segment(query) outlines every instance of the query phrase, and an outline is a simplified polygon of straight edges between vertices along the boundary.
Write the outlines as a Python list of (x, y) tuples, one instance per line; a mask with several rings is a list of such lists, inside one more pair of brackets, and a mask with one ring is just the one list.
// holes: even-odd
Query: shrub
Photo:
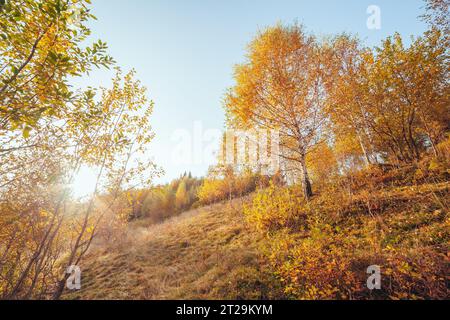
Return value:
[[(314, 229), (310, 236), (304, 240), (299, 239), (291, 244), (282, 244), (281, 247), (291, 247), (288, 251), (284, 260), (272, 259), (271, 263), (285, 288), (285, 294), (292, 298), (297, 299), (315, 300), (320, 299), (348, 299), (352, 298), (352, 294), (361, 290), (362, 283), (358, 280), (358, 275), (354, 273), (351, 267), (352, 263), (351, 254), (351, 241), (343, 237), (338, 238), (334, 237), (330, 226), (325, 226), (321, 229)], [(277, 241), (290, 241), (290, 238), (284, 239), (282, 238)], [(274, 246), (280, 246), (279, 243)]]
[[(414, 167), (389, 170), (383, 173), (381, 168), (372, 168), (345, 178), (322, 190), (308, 203), (302, 201), (301, 192), (295, 187), (277, 187), (272, 185), (256, 194), (251, 204), (244, 209), (249, 224), (265, 234), (266, 244), (262, 252), (270, 264), (273, 272), (282, 284), (286, 295), (294, 299), (444, 299), (448, 297), (448, 245), (450, 237), (447, 200), (449, 190), (446, 182), (428, 183), (436, 176), (429, 172), (425, 173), (424, 185), (396, 185), (408, 182), (416, 173), (417, 168), (427, 169), (429, 162), (423, 162)], [(367, 287), (367, 268), (373, 265), (381, 266), (382, 286), (381, 290), (370, 291)]]
[(294, 187), (278, 187), (271, 183), (269, 187), (266, 189), (259, 191), (254, 197), (251, 205), (245, 207), (244, 212), (250, 224), (254, 226), (260, 231), (271, 232), (281, 229), (285, 227), (292, 228), (302, 222), (305, 218), (305, 214), (301, 212), (302, 204), (304, 198), (300, 188)]

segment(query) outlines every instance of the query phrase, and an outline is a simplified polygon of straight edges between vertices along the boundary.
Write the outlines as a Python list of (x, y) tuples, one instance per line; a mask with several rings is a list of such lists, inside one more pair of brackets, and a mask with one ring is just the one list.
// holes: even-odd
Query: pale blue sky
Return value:
[[(344, 32), (356, 33), (370, 46), (379, 44), (382, 39), (396, 31), (407, 37), (421, 34), (426, 27), (417, 17), (423, 13), (423, 0), (417, 0), (220, 0), (93, 0), (93, 12), (99, 20), (91, 23), (93, 39), (100, 38), (108, 43), (109, 51), (121, 67), (127, 70), (135, 67), (139, 78), (148, 89), (150, 98), (156, 102), (152, 123), (157, 136), (152, 145), (154, 160), (165, 169), (166, 175), (159, 182), (169, 181), (185, 171), (189, 171), (198, 176), (204, 175), (210, 163), (198, 165), (177, 165), (172, 162), (172, 151), (175, 145), (171, 138), (174, 131), (181, 128), (193, 130), (194, 121), (202, 121), (204, 128), (224, 128), (224, 117), (221, 102), (225, 89), (232, 84), (232, 69), (234, 64), (242, 61), (246, 45), (260, 28), (274, 24), (280, 21), (288, 23), (297, 21), (305, 25), (308, 30), (317, 34), (334, 34)], [(366, 26), (368, 15), (366, 11), (369, 5), (378, 5), (381, 10), (381, 30), (369, 30)], [(108, 85), (108, 74), (95, 72), (85, 84), (98, 85)]]

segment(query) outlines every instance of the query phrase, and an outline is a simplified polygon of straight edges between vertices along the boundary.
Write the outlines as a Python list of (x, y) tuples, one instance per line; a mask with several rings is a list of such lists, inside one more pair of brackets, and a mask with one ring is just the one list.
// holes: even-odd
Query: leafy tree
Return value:
[(448, 129), (448, 61), (445, 43), (439, 30), (433, 30), (416, 39), (410, 47), (405, 47), (399, 34), (387, 38), (382, 45), (373, 52), (366, 50), (358, 50), (356, 44), (346, 39), (339, 39), (336, 60), (339, 67), (335, 70), (336, 80), (330, 91), (329, 110), (337, 140), (342, 136), (347, 137), (353, 135), (352, 139), (347, 141), (358, 141), (368, 164), (375, 163), (380, 157), (387, 161), (391, 160), (397, 163), (408, 163), (420, 160), (429, 148), (437, 155), (436, 145), (443, 140)]
[(321, 139), (322, 129), (327, 120), (323, 112), (325, 100), (325, 79), (324, 49), (313, 36), (307, 35), (299, 25), (287, 26), (277, 25), (263, 31), (253, 40), (249, 46), (246, 62), (236, 66), (234, 78), (236, 83), (234, 87), (229, 90), (225, 98), (225, 107), (230, 125), (240, 127), (254, 127), (269, 130), (276, 130), (280, 132), (281, 157), (297, 164), (296, 168), (301, 172), (301, 181), (303, 185), (305, 197), (309, 199), (312, 195), (312, 189), (306, 163), (306, 156)]
[[(8, 299), (57, 299), (61, 296), (67, 276), (65, 272), (67, 266), (80, 263), (100, 229), (105, 218), (113, 209), (119, 211), (111, 219), (121, 219), (126, 211), (123, 206), (116, 206), (122, 195), (136, 185), (148, 183), (158, 171), (152, 162), (135, 161), (139, 154), (145, 154), (148, 144), (154, 137), (149, 123), (154, 103), (147, 99), (146, 89), (134, 77), (134, 71), (123, 75), (118, 67), (110, 88), (76, 90), (69, 86), (69, 77), (85, 75), (95, 66), (109, 66), (114, 61), (105, 53), (106, 45), (100, 41), (85, 48), (80, 47), (90, 32), (85, 23), (94, 17), (89, 13), (88, 1), (73, 1), (53, 0), (45, 1), (26, 0), (7, 2), (0, 11), (0, 162), (0, 260), (0, 297)], [(82, 165), (90, 166), (98, 172), (94, 194), (80, 202), (73, 201), (69, 186)]]
[(183, 179), (179, 185), (175, 196), (175, 205), (178, 210), (182, 210), (185, 208), (186, 208), (190, 201), (189, 200), (189, 195), (186, 188), (186, 183)]
[(4, 134), (5, 130), (22, 130), (24, 137), (28, 137), (33, 128), (37, 129), (43, 125), (39, 120), (43, 118), (65, 119), (67, 107), (83, 103), (84, 95), (76, 92), (69, 86), (69, 79), (87, 74), (95, 66), (110, 66), (113, 62), (112, 58), (106, 54), (106, 44), (100, 40), (84, 48), (82, 44), (90, 34), (90, 30), (85, 26), (86, 22), (93, 18), (88, 7), (89, 0), (27, 0), (23, 1), (7, 1), (0, 12), (0, 135)]
[(426, 13), (422, 17), (425, 21), (429, 23), (431, 26), (440, 30), (446, 38), (448, 44), (449, 39), (450, 29), (450, 21), (449, 12), (450, 0), (425, 0), (426, 4)]
[[(115, 205), (123, 191), (132, 188), (135, 184), (148, 182), (139, 178), (152, 177), (155, 166), (151, 163), (131, 163), (131, 159), (147, 150), (145, 146), (154, 138), (148, 121), (153, 105), (147, 101), (144, 89), (133, 78), (133, 72), (123, 76), (119, 72), (113, 82), (112, 88), (103, 90), (99, 102), (92, 102), (88, 110), (77, 108), (72, 116), (64, 123), (48, 123), (48, 130), (41, 130), (28, 139), (39, 142), (36, 147), (11, 151), (6, 156), (1, 158), (2, 181), (6, 181), (0, 189), (0, 209), (8, 214), (0, 216), (0, 225), (2, 230), (0, 247), (2, 260), (1, 277), (7, 279), (6, 285), (1, 288), (1, 296), (8, 299), (25, 298), (48, 298), (54, 288), (53, 298), (60, 298), (66, 279), (65, 270), (68, 265), (79, 264), (100, 228), (105, 216)], [(70, 190), (68, 186), (82, 164), (91, 165), (97, 172), (97, 180), (94, 193), (80, 204), (76, 204), (70, 196)], [(109, 195), (108, 201), (104, 202), (100, 197), (105, 194)], [(51, 134), (51, 129), (57, 130), (60, 135), (55, 136)], [(11, 162), (18, 168), (13, 168)]]
[(341, 35), (333, 39), (329, 44), (333, 52), (333, 57), (330, 61), (329, 68), (330, 72), (328, 76), (332, 77), (331, 85), (327, 88), (329, 95), (327, 101), (327, 113), (330, 117), (332, 130), (335, 136), (335, 143), (339, 145), (341, 152), (346, 149), (351, 154), (355, 156), (363, 156), (366, 166), (377, 162), (374, 146), (373, 138), (370, 132), (369, 120), (369, 116), (364, 98), (367, 91), (369, 90), (368, 83), (365, 78), (367, 71), (365, 67), (366, 56), (371, 53), (366, 49), (362, 48), (358, 40), (347, 35)]

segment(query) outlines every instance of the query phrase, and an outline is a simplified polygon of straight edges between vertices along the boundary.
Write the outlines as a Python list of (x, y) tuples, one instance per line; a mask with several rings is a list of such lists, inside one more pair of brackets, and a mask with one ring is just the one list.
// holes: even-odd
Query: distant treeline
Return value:
[(185, 173), (178, 178), (167, 184), (133, 192), (129, 194), (129, 199), (130, 211), (129, 220), (145, 218), (150, 219), (155, 223), (161, 222), (182, 212), (204, 205), (208, 205), (235, 198), (244, 196), (253, 192), (258, 189), (268, 187), (271, 181), (278, 185), (283, 183), (283, 179), (279, 174), (271, 175), (271, 176), (253, 172), (249, 170), (239, 173), (231, 167), (213, 167), (206, 178), (199, 178), (193, 177), (191, 173)]

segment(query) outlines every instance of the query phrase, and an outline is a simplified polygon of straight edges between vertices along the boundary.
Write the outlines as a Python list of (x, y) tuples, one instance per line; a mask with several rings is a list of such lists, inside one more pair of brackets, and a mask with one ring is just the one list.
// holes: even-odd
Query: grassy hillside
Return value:
[[(311, 202), (306, 203), (294, 187), (269, 187), (249, 197), (190, 211), (158, 225), (151, 225), (149, 220), (136, 221), (129, 225), (124, 240), (114, 244), (97, 244), (82, 265), (82, 291), (65, 294), (66, 299), (401, 299), (448, 298), (448, 273), (450, 233), (448, 210), (449, 187), (448, 172), (444, 170), (440, 175), (410, 169), (389, 171), (371, 170), (347, 177), (345, 181), (329, 190), (324, 187)], [(371, 291), (366, 288), (367, 268), (371, 265), (379, 265), (382, 269), (382, 290)]]
[[(291, 299), (443, 299), (449, 297), (449, 280), (448, 276), (450, 233), (449, 202), (450, 187), (448, 170), (428, 172), (423, 168), (408, 167), (386, 171), (373, 168), (340, 178), (324, 188), (308, 203), (301, 201), (296, 188), (269, 188), (258, 193), (250, 207), (244, 210), (254, 226), (266, 234), (269, 246), (263, 252), (282, 282), (285, 294)], [(370, 291), (366, 284), (368, 277), (367, 270), (369, 266), (379, 266), (381, 270), (381, 289)]]
[(228, 203), (215, 205), (187, 212), (178, 217), (157, 225), (146, 225), (147, 221), (140, 221), (129, 226), (128, 234), (123, 243), (105, 248), (94, 248), (82, 265), (82, 290), (76, 293), (66, 293), (64, 299), (245, 299), (263, 299), (272, 298), (281, 295), (273, 285), (277, 283), (270, 275), (258, 252), (262, 237), (246, 227), (242, 213), (242, 204), (247, 200), (243, 199)]

